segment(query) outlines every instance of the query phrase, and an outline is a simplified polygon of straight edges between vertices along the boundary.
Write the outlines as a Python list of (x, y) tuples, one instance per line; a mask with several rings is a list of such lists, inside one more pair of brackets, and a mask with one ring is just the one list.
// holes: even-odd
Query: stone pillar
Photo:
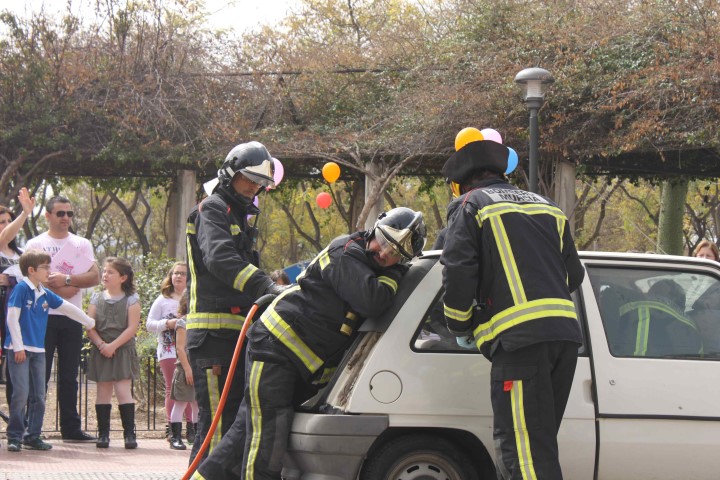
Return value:
[[(375, 223), (379, 214), (384, 210), (384, 196), (382, 193), (370, 210), (365, 222), (364, 229), (370, 229)], [(365, 180), (365, 201), (366, 205), (369, 200), (368, 196), (375, 186), (376, 182), (366, 175)], [(381, 167), (378, 163), (368, 162), (366, 165), (367, 170), (373, 173), (377, 177), (379, 177), (381, 172)]]
[(186, 261), (186, 251), (185, 234), (187, 217), (197, 201), (195, 196), (197, 187), (196, 172), (191, 170), (179, 170), (174, 189), (169, 198), (170, 206), (169, 210), (168, 241), (167, 255), (180, 261)]
[(574, 234), (575, 221), (574, 216), (574, 210), (576, 199), (575, 185), (576, 181), (576, 166), (572, 163), (560, 160), (557, 165), (557, 169), (555, 173), (555, 200), (558, 205), (563, 211), (569, 219), (571, 230)]

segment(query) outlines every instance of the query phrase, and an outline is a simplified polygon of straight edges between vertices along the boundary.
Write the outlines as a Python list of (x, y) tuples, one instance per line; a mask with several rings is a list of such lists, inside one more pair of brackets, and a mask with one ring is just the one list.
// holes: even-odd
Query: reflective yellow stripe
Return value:
[(523, 303), (527, 301), (522, 282), (517, 267), (514, 256), (502, 219), (498, 216), (490, 217), (490, 223), (508, 285), (512, 295), (514, 304)]
[[(325, 255), (328, 259), (328, 263), (329, 261), (329, 256), (327, 255), (329, 247), (327, 247), (321, 251), (307, 266), (296, 278), (296, 282), (301, 279), (306, 275), (306, 273), (312, 265), (319, 261), (319, 259)], [(326, 265), (321, 267), (324, 269)]]
[(233, 285), (236, 290), (243, 291), (246, 284), (253, 274), (258, 271), (258, 268), (251, 264), (249, 264), (240, 271), (236, 277)]
[(531, 301), (508, 308), (492, 317), (490, 321), (479, 325), (474, 332), (478, 349), (486, 342), (491, 341), (501, 333), (510, 328), (525, 322), (538, 319), (550, 317), (564, 317), (577, 319), (574, 305), (572, 301), (558, 298), (550, 298)]
[(635, 309), (646, 307), (649, 309), (661, 311), (673, 317), (677, 320), (687, 325), (697, 331), (697, 326), (689, 319), (681, 315), (671, 307), (661, 302), (655, 301), (636, 301), (623, 305), (619, 311), (621, 316)]
[(638, 310), (638, 323), (636, 337), (636, 342), (634, 356), (645, 356), (647, 352), (648, 339), (649, 335), (650, 317), (649, 307), (640, 307)]
[(326, 248), (318, 257), (318, 262), (321, 269), (322, 270), (324, 270), (330, 263), (330, 258)]
[(558, 218), (560, 217), (556, 218), (558, 229), (560, 244), (560, 251), (562, 252), (564, 247), (563, 243), (564, 231), (566, 223), (565, 219), (563, 218)]
[[(210, 410), (211, 416), (215, 414), (221, 394), (219, 386), (219, 376), (213, 374), (210, 367), (206, 372)], [(208, 456), (212, 451), (217, 446), (221, 439), (222, 425), (222, 415), (221, 417), (211, 439), (208, 451)]]
[(205, 477), (196, 470), (192, 477), (191, 476), (191, 480), (206, 480)]
[(519, 380), (514, 380), (511, 392), (511, 403), (514, 429), (519, 465), (523, 480), (536, 480), (531, 450), (530, 440), (526, 425), (524, 406), (524, 400), (523, 381)]
[(194, 261), (189, 237), (186, 236), (186, 246), (188, 258), (188, 262), (189, 272), (191, 280), (191, 288), (189, 294), (189, 300), (188, 311), (192, 312), (196, 311), (197, 293), (197, 283), (198, 285), (196, 268), (194, 264)]
[(332, 368), (325, 368), (320, 378), (316, 380), (315, 380), (311, 383), (318, 385), (322, 385), (328, 383), (338, 368), (334, 367)]
[(274, 309), (272, 304), (261, 316), (261, 321), (270, 332), (299, 358), (310, 372), (314, 373), (322, 366), (323, 362), (307, 345), (296, 333), (279, 315)]
[(519, 213), (529, 215), (544, 214), (551, 215), (558, 218), (566, 219), (565, 215), (560, 208), (552, 205), (544, 204), (524, 204), (504, 203), (503, 202), (493, 204), (483, 208), (479, 212), (482, 223), (490, 217), (503, 215), (509, 213)]
[(230, 230), (232, 235), (238, 235), (241, 231), (241, 229), (239, 225), (235, 224), (231, 224), (230, 226)]
[(194, 223), (190, 222), (189, 221), (186, 225), (186, 234), (196, 234), (196, 228)]
[(251, 368), (248, 390), (249, 394), (250, 415), (252, 424), (252, 434), (250, 447), (248, 455), (245, 480), (254, 480), (254, 464), (257, 458), (262, 436), (262, 410), (259, 397), (259, 386), (263, 368), (265, 362), (253, 361)]
[(456, 321), (468, 321), (472, 316), (472, 306), (466, 311), (454, 309), (444, 304), (444, 313), (445, 317), (449, 318)]
[(378, 276), (378, 280), (379, 282), (388, 286), (392, 289), (393, 293), (396, 293), (397, 289), (397, 282), (391, 278), (386, 276)]
[(193, 329), (200, 328), (205, 329), (220, 329), (241, 330), (243, 324), (245, 320), (245, 316), (225, 313), (194, 312), (196, 313), (189, 313), (186, 318), (186, 329)]
[[(661, 302), (655, 301), (636, 301), (624, 305), (620, 307), (619, 312), (621, 316), (629, 313), (634, 310), (638, 310), (638, 321), (635, 350), (633, 355), (638, 356), (645, 356), (647, 353), (647, 349), (650, 327), (650, 323), (652, 318), (651, 311), (656, 310), (666, 314), (696, 331), (698, 330), (697, 325), (691, 320), (685, 317), (671, 307)], [(698, 353), (703, 353), (704, 349), (701, 343)]]

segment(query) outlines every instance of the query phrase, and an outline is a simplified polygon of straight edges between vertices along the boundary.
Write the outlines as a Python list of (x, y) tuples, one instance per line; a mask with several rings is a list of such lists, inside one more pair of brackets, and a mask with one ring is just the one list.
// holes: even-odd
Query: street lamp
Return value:
[(514, 81), (523, 88), (523, 99), (530, 113), (529, 118), (529, 131), (530, 135), (529, 150), (529, 188), (531, 192), (538, 193), (538, 111), (542, 107), (547, 86), (554, 82), (554, 78), (548, 71), (541, 68), (528, 68), (521, 71), (515, 76)]

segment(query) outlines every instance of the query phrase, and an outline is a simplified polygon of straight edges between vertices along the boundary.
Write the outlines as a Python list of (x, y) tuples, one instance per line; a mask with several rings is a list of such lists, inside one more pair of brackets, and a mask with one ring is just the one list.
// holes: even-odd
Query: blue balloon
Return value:
[(511, 173), (514, 171), (518, 164), (518, 156), (517, 152), (513, 149), (509, 147), (508, 148), (509, 152), (508, 159), (508, 165), (505, 173), (506, 175)]

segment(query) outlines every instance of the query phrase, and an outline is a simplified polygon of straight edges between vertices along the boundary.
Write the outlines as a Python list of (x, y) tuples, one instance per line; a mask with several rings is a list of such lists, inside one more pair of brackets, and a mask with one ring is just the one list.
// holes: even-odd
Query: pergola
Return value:
[[(555, 200), (569, 216), (575, 204), (575, 179), (578, 174), (596, 176), (640, 177), (659, 179), (673, 178), (681, 175), (693, 178), (720, 178), (720, 150), (707, 148), (689, 148), (680, 150), (629, 152), (614, 156), (596, 156), (562, 162), (555, 172), (556, 180)], [(63, 158), (50, 161), (47, 166), (47, 175), (103, 178), (114, 177), (159, 177), (176, 178), (176, 189), (171, 193), (170, 236), (168, 240), (168, 252), (171, 256), (180, 257), (185, 255), (183, 238), (187, 216), (196, 202), (198, 184), (214, 177), (221, 161), (193, 165), (165, 163), (161, 168), (149, 161), (117, 164), (110, 162), (93, 162)], [(273, 154), (283, 163), (286, 178), (322, 178), (321, 169), (327, 160), (318, 156), (291, 154), (273, 150)], [(412, 176), (439, 176), (442, 165), (452, 152), (419, 153), (403, 170), (402, 174)], [(343, 167), (341, 180), (366, 180), (359, 172)]]

